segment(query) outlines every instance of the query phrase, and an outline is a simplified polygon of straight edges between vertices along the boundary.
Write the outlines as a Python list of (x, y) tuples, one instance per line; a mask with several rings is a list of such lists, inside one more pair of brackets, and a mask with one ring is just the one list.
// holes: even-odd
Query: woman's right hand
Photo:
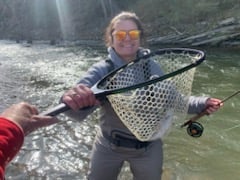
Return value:
[(99, 102), (96, 98), (92, 90), (88, 87), (82, 84), (81, 84), (76, 85), (76, 86), (69, 90), (65, 93), (64, 94), (62, 98), (62, 101), (68, 105), (71, 108), (76, 111), (82, 108), (92, 106), (99, 104)]

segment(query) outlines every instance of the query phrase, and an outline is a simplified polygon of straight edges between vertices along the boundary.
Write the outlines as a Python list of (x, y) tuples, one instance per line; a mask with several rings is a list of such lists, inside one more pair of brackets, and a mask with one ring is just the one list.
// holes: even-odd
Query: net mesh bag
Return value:
[[(184, 118), (186, 115), (188, 107), (188, 101), (191, 94), (192, 84), (195, 71), (195, 67), (189, 70), (161, 81), (156, 82), (148, 85), (121, 93), (109, 95), (107, 97), (116, 113), (127, 128), (141, 141), (147, 141), (157, 139), (162, 137), (170, 127), (173, 121), (179, 118)], [(130, 86), (157, 78), (174, 71), (191, 63), (197, 58), (196, 55), (192, 55), (187, 53), (167, 53), (158, 55), (141, 60), (128, 67), (123, 69), (118, 73), (112, 77), (108, 78), (101, 88), (108, 89), (113, 89), (122, 88)]]

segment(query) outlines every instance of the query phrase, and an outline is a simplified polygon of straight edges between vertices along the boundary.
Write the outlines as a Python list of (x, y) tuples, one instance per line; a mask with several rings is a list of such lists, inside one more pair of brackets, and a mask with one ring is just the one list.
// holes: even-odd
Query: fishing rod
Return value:
[[(194, 116), (187, 121), (185, 123), (181, 125), (181, 129), (182, 128), (188, 125), (187, 130), (187, 132), (190, 136), (195, 137), (200, 137), (202, 134), (204, 129), (202, 125), (198, 122), (195, 122), (199, 119), (205, 115), (208, 115), (208, 113), (206, 109), (204, 111), (199, 114), (195, 116)], [(218, 103), (219, 106), (223, 103), (227, 101), (233, 97), (239, 94), (240, 92), (240, 90), (239, 90), (235, 92), (221, 101), (221, 102)]]

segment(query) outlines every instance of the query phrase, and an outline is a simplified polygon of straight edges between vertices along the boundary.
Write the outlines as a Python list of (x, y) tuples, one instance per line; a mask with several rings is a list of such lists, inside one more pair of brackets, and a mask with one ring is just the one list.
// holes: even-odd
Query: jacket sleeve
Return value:
[(101, 79), (109, 72), (109, 68), (107, 63), (105, 62), (107, 61), (101, 61), (95, 64), (91, 67), (89, 69), (87, 72), (81, 79), (78, 83), (78, 84), (82, 83), (80, 84), (85, 84), (86, 86), (91, 87), (94, 85)]
[(11, 161), (18, 152), (20, 149), (24, 141), (24, 134), (21, 128), (13, 122), (9, 120), (2, 117), (0, 117), (0, 179), (4, 179), (4, 173), (6, 165)]
[[(108, 73), (108, 65), (105, 61), (101, 61), (95, 64), (91, 67), (89, 69), (87, 72), (78, 83), (79, 84), (83, 84), (91, 88), (94, 85)], [(98, 106), (93, 106), (95, 107), (89, 107), (81, 109), (80, 110), (76, 112), (77, 111), (70, 110), (64, 113), (69, 117), (75, 119), (78, 121), (83, 121), (84, 119), (98, 108)]]
[(190, 96), (189, 101), (188, 113), (191, 114), (198, 114), (202, 112), (206, 107), (206, 101), (207, 101), (209, 97), (202, 97)]

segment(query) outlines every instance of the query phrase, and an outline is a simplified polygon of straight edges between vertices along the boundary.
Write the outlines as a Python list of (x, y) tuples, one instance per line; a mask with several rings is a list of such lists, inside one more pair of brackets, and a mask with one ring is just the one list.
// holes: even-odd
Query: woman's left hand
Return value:
[(207, 114), (211, 114), (216, 111), (222, 106), (223, 106), (223, 104), (220, 99), (213, 98), (209, 98), (206, 102), (206, 110)]

